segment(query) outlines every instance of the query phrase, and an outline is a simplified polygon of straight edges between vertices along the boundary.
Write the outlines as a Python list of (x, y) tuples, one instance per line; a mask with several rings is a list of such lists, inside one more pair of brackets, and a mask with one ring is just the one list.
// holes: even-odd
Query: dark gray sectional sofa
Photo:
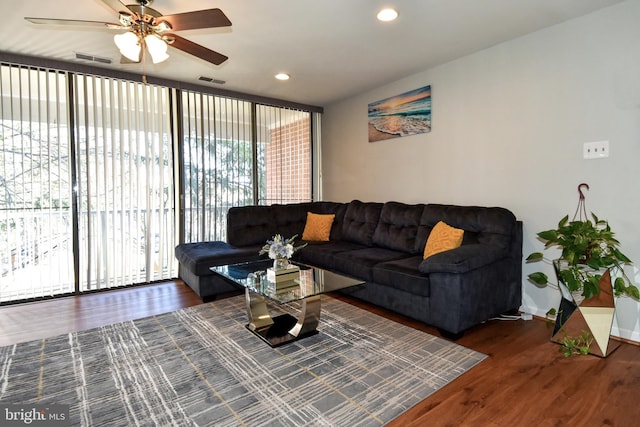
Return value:
[[(522, 225), (509, 210), (503, 208), (428, 204), (380, 203), (355, 201), (348, 203), (318, 202), (282, 205), (237, 207), (229, 210), (227, 220), (227, 242), (205, 242), (180, 244), (175, 252), (180, 264), (180, 277), (204, 300), (235, 289), (234, 285), (209, 270), (211, 266), (261, 259), (257, 252), (273, 234), (280, 234), (287, 238), (294, 235), (302, 236), (308, 211), (320, 214), (333, 213), (335, 217), (329, 242), (312, 242), (294, 255), (294, 260), (338, 272), (364, 280), (366, 284), (342, 291), (353, 296), (436, 327), (446, 336), (456, 337), (469, 328), (500, 314), (517, 310), (521, 304), (522, 248)], [(465, 231), (461, 247), (423, 259), (423, 251), (430, 232), (439, 220)]]

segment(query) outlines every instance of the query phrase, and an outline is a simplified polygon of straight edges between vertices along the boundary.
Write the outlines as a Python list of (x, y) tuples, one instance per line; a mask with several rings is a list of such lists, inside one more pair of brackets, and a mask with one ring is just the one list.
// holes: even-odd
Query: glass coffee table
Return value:
[[(297, 263), (291, 263), (299, 268), (299, 275), (286, 283), (286, 287), (276, 286), (276, 283), (267, 277), (267, 269), (273, 265), (273, 260), (259, 261), (211, 267), (211, 271), (221, 275), (245, 288), (246, 305), (249, 322), (245, 327), (273, 347), (279, 346), (318, 333), (317, 328), (320, 319), (321, 305), (321, 294), (363, 284), (365, 282), (323, 269)], [(282, 305), (297, 301), (301, 301), (301, 312), (297, 318), (290, 314), (283, 314), (273, 317), (269, 314), (268, 302)]]

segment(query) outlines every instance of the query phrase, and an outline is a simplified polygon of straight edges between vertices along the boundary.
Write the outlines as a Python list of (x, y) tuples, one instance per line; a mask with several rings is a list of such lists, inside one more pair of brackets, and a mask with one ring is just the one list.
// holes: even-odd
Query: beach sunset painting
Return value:
[(368, 104), (368, 111), (369, 143), (393, 138), (431, 132), (431, 85), (424, 87)]

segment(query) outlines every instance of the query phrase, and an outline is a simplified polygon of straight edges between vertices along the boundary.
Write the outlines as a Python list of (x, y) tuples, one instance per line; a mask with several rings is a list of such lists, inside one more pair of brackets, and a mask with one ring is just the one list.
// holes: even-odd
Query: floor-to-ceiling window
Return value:
[(37, 70), (26, 67), (14, 67), (0, 66), (0, 274), (0, 302), (34, 298), (74, 292), (74, 281), (72, 228), (72, 209), (71, 150), (69, 140), (69, 119), (67, 113), (67, 88), (65, 74), (50, 70)]
[(177, 276), (177, 263), (172, 252), (179, 241), (224, 240), (226, 236), (226, 212), (231, 206), (309, 201), (312, 197), (311, 162), (311, 113), (303, 109), (273, 106), (259, 102), (108, 77), (2, 63), (0, 95), (0, 234), (0, 303), (118, 287), (173, 278)]

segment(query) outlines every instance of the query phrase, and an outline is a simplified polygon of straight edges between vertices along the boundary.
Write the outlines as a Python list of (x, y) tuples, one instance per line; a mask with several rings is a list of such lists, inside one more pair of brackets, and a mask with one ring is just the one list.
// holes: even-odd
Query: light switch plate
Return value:
[(605, 158), (609, 157), (609, 141), (599, 141), (595, 142), (590, 142), (584, 143), (583, 148), (583, 159), (598, 159)]

